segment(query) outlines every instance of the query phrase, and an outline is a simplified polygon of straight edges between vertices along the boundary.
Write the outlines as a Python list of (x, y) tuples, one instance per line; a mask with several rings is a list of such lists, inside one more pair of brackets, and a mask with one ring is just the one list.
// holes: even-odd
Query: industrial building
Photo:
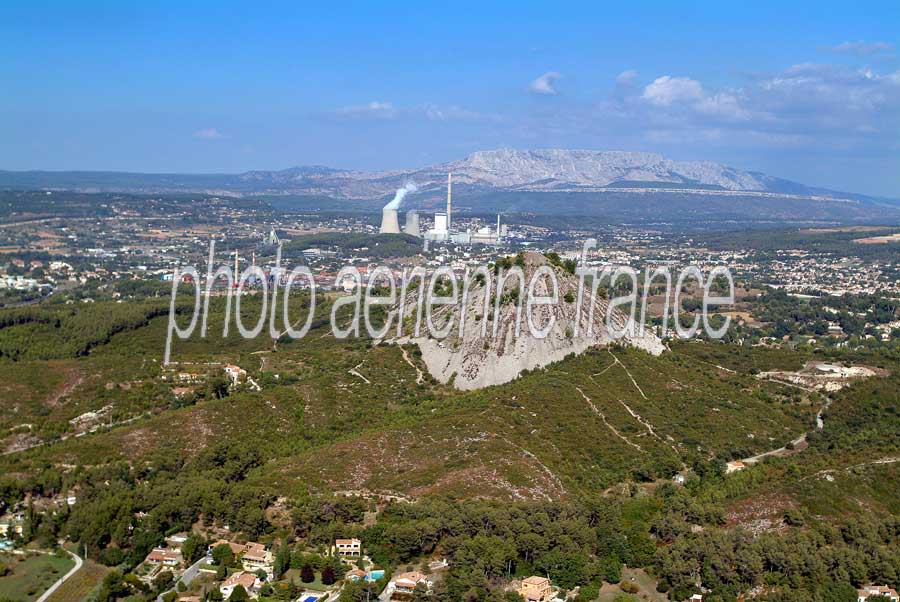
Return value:
[(398, 215), (398, 211), (406, 195), (410, 192), (415, 192), (416, 188), (415, 184), (411, 182), (407, 182), (403, 187), (397, 190), (393, 199), (387, 204), (383, 208), (382, 220), (380, 228), (380, 233), (385, 234), (400, 234), (401, 232), (399, 225)]
[(452, 173), (448, 173), (446, 213), (435, 213), (434, 218), (434, 227), (426, 232), (425, 239), (436, 241), (447, 241), (451, 239), (450, 234), (452, 207)]
[[(414, 210), (407, 211), (405, 222), (402, 232), (415, 237), (424, 238), (428, 241), (443, 242), (449, 242), (466, 245), (473, 244), (498, 245), (502, 243), (502, 230), (498, 214), (496, 231), (487, 226), (474, 231), (454, 231), (452, 219), (452, 173), (448, 173), (446, 211), (434, 213), (433, 227), (427, 230), (423, 236), (418, 212)], [(415, 191), (415, 186), (411, 183), (398, 190), (394, 199), (383, 207), (381, 224), (379, 232), (383, 234), (401, 234), (398, 212), (403, 199), (409, 191)]]
[(495, 231), (488, 227), (483, 227), (474, 232), (470, 230), (462, 231), (454, 231), (452, 220), (452, 174), (448, 174), (446, 212), (439, 212), (434, 214), (434, 226), (426, 232), (425, 238), (432, 241), (446, 241), (464, 245), (475, 244), (498, 245), (502, 243), (502, 234), (500, 220), (500, 216), (497, 217), (497, 227)]

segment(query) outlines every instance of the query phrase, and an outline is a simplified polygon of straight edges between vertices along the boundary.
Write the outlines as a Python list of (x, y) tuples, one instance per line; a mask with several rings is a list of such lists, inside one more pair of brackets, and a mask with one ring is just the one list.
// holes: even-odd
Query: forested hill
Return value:
[[(710, 599), (724, 601), (758, 587), (773, 601), (835, 599), (778, 597), (788, 590), (821, 596), (873, 580), (890, 581), (900, 566), (897, 486), (900, 482), (896, 393), (900, 358), (889, 351), (852, 352), (835, 349), (827, 359), (877, 367), (881, 375), (826, 396), (756, 377), (761, 371), (800, 369), (809, 354), (706, 343), (680, 343), (661, 357), (618, 348), (601, 349), (528, 373), (506, 385), (462, 393), (430, 379), (414, 349), (335, 339), (326, 333), (329, 306), (320, 303), (314, 331), (300, 341), (244, 340), (234, 332), (222, 339), (223, 298), (212, 301), (208, 337), (174, 342), (172, 367), (162, 366), (166, 320), (150, 302), (62, 305), (0, 311), (0, 380), (4, 399), (16, 400), (0, 420), (5, 455), (0, 458), (0, 495), (9, 505), (29, 494), (38, 501), (74, 491), (79, 502), (65, 514), (32, 517), (27, 537), (50, 543), (64, 536), (87, 547), (89, 556), (128, 573), (166, 533), (226, 525), (246, 538), (287, 546), (289, 564), (326, 566), (313, 550), (339, 536), (360, 536), (377, 564), (393, 570), (434, 554), (451, 559), (451, 569), (435, 592), (436, 600), (498, 600), (507, 575), (549, 574), (558, 586), (591, 588), (615, 582), (640, 566), (653, 574), (653, 587), (679, 601), (695, 591), (698, 569)], [(813, 432), (808, 446), (726, 476), (724, 463), (789, 444), (804, 432)], [(228, 363), (247, 369), (247, 380), (232, 388), (221, 367)], [(248, 296), (240, 307), (248, 324), (260, 307)], [(824, 431), (815, 434), (815, 415), (828, 401)], [(348, 600), (366, 599), (364, 585), (347, 587)], [(125, 578), (109, 584), (136, 594)], [(677, 472), (686, 476), (684, 487), (671, 484)], [(384, 506), (383, 496), (402, 501)]]

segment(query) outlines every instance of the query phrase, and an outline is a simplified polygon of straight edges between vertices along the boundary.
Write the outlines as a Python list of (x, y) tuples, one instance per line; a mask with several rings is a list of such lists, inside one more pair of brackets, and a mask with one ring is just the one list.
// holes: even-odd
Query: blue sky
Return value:
[(900, 197), (900, 2), (870, 2), (859, 8), (845, 2), (759, 2), (531, 3), (525, 2), (363, 3), (93, 2), (3, 2), (0, 31), (0, 169), (74, 169), (185, 172), (232, 172), (313, 164), (362, 169), (409, 168), (460, 158), (473, 151), (502, 147), (648, 150), (681, 160), (712, 160), (821, 186)]

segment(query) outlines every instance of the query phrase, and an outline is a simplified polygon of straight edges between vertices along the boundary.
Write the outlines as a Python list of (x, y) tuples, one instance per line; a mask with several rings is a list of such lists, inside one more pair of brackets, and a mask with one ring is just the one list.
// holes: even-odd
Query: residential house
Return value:
[(345, 574), (345, 578), (351, 581), (357, 582), (362, 580), (364, 581), (367, 576), (367, 572), (357, 569), (352, 569)]
[(263, 544), (254, 542), (249, 542), (245, 544), (226, 541), (224, 540), (219, 540), (209, 546), (206, 555), (211, 556), (214, 549), (222, 545), (228, 545), (234, 555), (241, 563), (245, 571), (252, 572), (262, 569), (271, 574), (274, 561), (274, 556), (271, 552), (267, 550)]
[(885, 585), (875, 586), (877, 585), (864, 585), (863, 587), (857, 590), (858, 602), (866, 602), (867, 598), (878, 596), (887, 598), (893, 602), (897, 602), (900, 601), (897, 591)]
[(551, 583), (549, 579), (545, 577), (535, 576), (531, 576), (523, 579), (519, 592), (526, 602), (545, 602), (551, 598)]
[(272, 553), (266, 549), (264, 545), (259, 543), (248, 543), (244, 548), (243, 554), (241, 560), (244, 570), (253, 572), (262, 569), (271, 574), (274, 561), (274, 557)]
[(427, 580), (425, 575), (416, 571), (406, 572), (399, 575), (393, 580), (394, 590), (397, 593), (412, 593), (418, 583), (423, 583), (430, 588), (431, 582)]
[(12, 521), (6, 521), (0, 522), (0, 536), (5, 537), (9, 537), (13, 533), (21, 536), (24, 530), (23, 521), (15, 520)]
[(688, 602), (702, 602), (704, 597), (700, 594), (693, 594), (688, 600)]
[(339, 555), (344, 556), (353, 556), (357, 557), (361, 556), (361, 540), (354, 538), (350, 539), (336, 539), (335, 546)]
[(176, 567), (180, 565), (182, 561), (182, 555), (180, 550), (171, 548), (154, 548), (145, 559), (145, 564), (161, 566), (169, 568)]
[(235, 365), (228, 364), (224, 368), (225, 373), (229, 377), (232, 382), (232, 385), (237, 385), (247, 374), (245, 370)]
[(725, 473), (728, 474), (742, 470), (746, 469), (746, 465), (744, 462), (737, 460), (739, 461), (734, 461), (726, 463), (726, 469)]
[(236, 556), (242, 553), (245, 549), (245, 545), (239, 543), (231, 542), (224, 540), (219, 540), (209, 546), (207, 553), (208, 555), (212, 555), (212, 551), (217, 547), (221, 545), (228, 545), (231, 549), (234, 555)]
[(224, 581), (220, 588), (223, 598), (227, 600), (231, 595), (235, 588), (239, 585), (243, 586), (247, 593), (254, 597), (257, 592), (258, 579), (254, 574), (242, 571), (233, 574)]

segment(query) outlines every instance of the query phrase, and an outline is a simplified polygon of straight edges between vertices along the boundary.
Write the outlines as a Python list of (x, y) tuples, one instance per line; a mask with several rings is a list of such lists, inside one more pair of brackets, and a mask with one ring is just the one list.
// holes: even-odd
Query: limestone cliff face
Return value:
[[(593, 347), (614, 343), (609, 327), (621, 331), (629, 318), (616, 308), (608, 315), (609, 303), (598, 297), (590, 314), (590, 287), (585, 285), (580, 318), (576, 327), (578, 278), (553, 265), (540, 253), (526, 253), (523, 270), (526, 290), (539, 266), (545, 265), (553, 269), (558, 283), (559, 300), (555, 304), (533, 306), (531, 313), (535, 330), (545, 329), (552, 319), (553, 324), (545, 338), (534, 337), (528, 327), (526, 302), (522, 302), (517, 336), (517, 302), (509, 295), (502, 295), (499, 310), (495, 311), (497, 282), (472, 283), (464, 306), (465, 328), (459, 337), (460, 306), (441, 306), (434, 311), (434, 322), (439, 328), (452, 319), (455, 325), (449, 337), (439, 340), (427, 335), (423, 317), (420, 336), (409, 336), (393, 340), (399, 343), (411, 342), (417, 344), (430, 374), (443, 384), (451, 381), (457, 389), (470, 390), (508, 382), (518, 377), (523, 371), (538, 368), (560, 360), (572, 353), (579, 354)], [(634, 331), (614, 340), (622, 344), (642, 349), (654, 355), (660, 355), (666, 349), (661, 340), (647, 328), (643, 333), (636, 324)], [(549, 277), (540, 276), (535, 286), (535, 297), (552, 295)], [(404, 313), (408, 318), (415, 313), (415, 292), (408, 297)], [(515, 289), (519, 279), (511, 276), (503, 287), (505, 292)], [(485, 313), (485, 292), (488, 285), (489, 310)]]

